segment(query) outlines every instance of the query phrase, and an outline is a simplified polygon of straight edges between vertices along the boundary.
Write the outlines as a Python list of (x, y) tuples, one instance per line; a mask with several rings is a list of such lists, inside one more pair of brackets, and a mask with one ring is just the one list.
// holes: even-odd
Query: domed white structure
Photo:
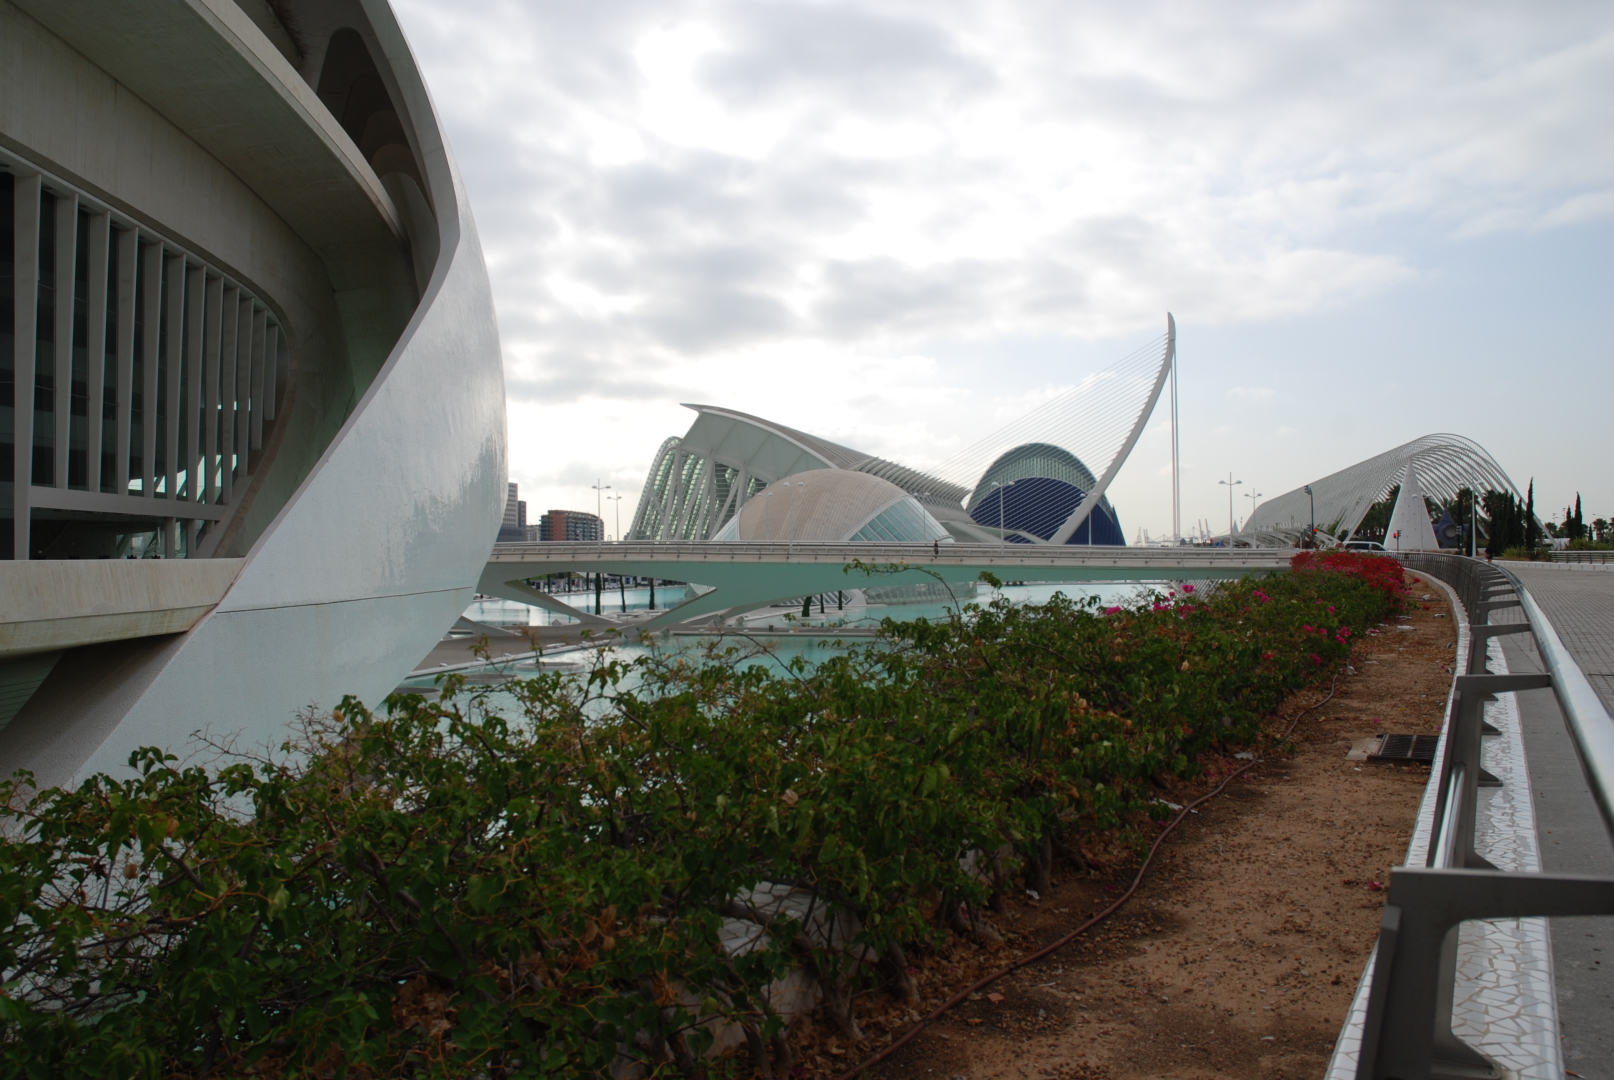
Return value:
[(198, 727), (253, 748), (281, 743), (303, 707), (332, 708), (348, 693), (374, 704), (395, 687), (468, 605), (501, 523), (507, 483), (503, 371), (491, 291), (466, 191), (405, 35), (386, 0), (18, 0), (0, 5), (6, 88), (0, 122), (0, 304), (9, 310), (0, 351), (0, 382), (20, 389), (0, 400), (0, 550), (0, 776), (27, 767), (41, 785), (68, 783), (87, 772), (126, 769), (131, 750), (154, 744), (182, 753)]
[(953, 537), (915, 498), (891, 482), (871, 474), (840, 469), (819, 469), (796, 474), (767, 486), (754, 497), (713, 537), (714, 541), (891, 542), (953, 542)]

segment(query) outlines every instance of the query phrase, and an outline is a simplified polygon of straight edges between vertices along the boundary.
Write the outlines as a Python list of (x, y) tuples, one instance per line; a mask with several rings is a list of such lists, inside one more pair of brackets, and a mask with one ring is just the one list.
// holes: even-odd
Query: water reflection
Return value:
[[(815, 600), (809, 617), (802, 617), (800, 603), (755, 610), (732, 620), (720, 632), (680, 630), (658, 633), (649, 642), (559, 646), (546, 649), (539, 655), (485, 664), (462, 672), (468, 684), (482, 693), (478, 708), (508, 716), (519, 715), (520, 707), (514, 696), (499, 689), (500, 685), (544, 672), (585, 672), (600, 660), (632, 661), (653, 654), (697, 658), (712, 648), (732, 648), (741, 665), (770, 665), (782, 671), (798, 658), (810, 665), (854, 647), (869, 645), (881, 620), (946, 619), (956, 607), (944, 602), (906, 603), (868, 603), (860, 589), (841, 596), (825, 594), (822, 607)], [(1058, 592), (1077, 600), (1096, 597), (1101, 605), (1127, 603), (1148, 590), (1170, 588), (1166, 583), (1043, 583), (1008, 585), (996, 591), (983, 584), (957, 602), (987, 604), (999, 595), (1016, 604), (1045, 604)], [(482, 624), (501, 627), (566, 625), (578, 620), (513, 601), (490, 599), (473, 602), (464, 617)], [(606, 591), (605, 612), (645, 610), (649, 604), (648, 588)], [(440, 676), (427, 674), (407, 679), (398, 689), (434, 695)], [(656, 608), (679, 603), (684, 597), (683, 587), (657, 587)], [(593, 593), (554, 594), (580, 608), (593, 609)]]

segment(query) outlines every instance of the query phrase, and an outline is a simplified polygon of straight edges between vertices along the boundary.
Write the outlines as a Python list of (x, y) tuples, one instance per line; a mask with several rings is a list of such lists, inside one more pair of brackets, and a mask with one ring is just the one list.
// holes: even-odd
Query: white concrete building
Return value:
[(408, 44), (385, 0), (0, 0), (0, 311), (0, 383), (0, 480), (0, 772), (27, 766), (46, 784), (122, 765), (141, 744), (180, 749), (195, 730), (275, 744), (300, 706), (330, 707), (348, 692), (374, 702), (391, 689), (466, 606), (502, 520), (506, 480), (503, 376), (488, 281), (466, 197)]

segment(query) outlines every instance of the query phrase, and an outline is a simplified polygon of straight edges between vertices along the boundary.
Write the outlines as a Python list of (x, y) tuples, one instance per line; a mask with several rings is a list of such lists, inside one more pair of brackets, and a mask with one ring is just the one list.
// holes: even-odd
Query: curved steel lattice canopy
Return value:
[[(699, 414), (686, 435), (664, 441), (651, 467), (628, 538), (636, 540), (668, 541), (712, 539), (768, 485), (803, 472), (829, 469), (867, 474), (889, 482), (916, 499), (950, 536), (965, 542), (997, 541), (1000, 533), (996, 511), (982, 508), (981, 477), (993, 467), (1025, 487), (1007, 497), (1003, 513), (1006, 537), (1024, 543), (1124, 543), (1113, 509), (1104, 497), (1157, 402), (1174, 360), (1175, 327), (1168, 313), (1166, 333), (1105, 370), (1086, 377), (1078, 385), (928, 471), (917, 470), (744, 412), (707, 405), (687, 405)], [(1096, 508), (1099, 512), (1092, 525), (1086, 524)]]
[(1259, 505), (1238, 535), (1238, 539), (1262, 546), (1290, 546), (1303, 536), (1313, 520), (1320, 531), (1348, 539), (1360, 526), (1369, 511), (1402, 481), (1410, 464), (1426, 494), (1442, 502), (1454, 499), (1462, 488), (1503, 491), (1519, 499), (1521, 492), (1493, 457), (1480, 444), (1459, 435), (1436, 433), (1408, 442), (1313, 482), (1309, 496), (1304, 486), (1271, 499)]

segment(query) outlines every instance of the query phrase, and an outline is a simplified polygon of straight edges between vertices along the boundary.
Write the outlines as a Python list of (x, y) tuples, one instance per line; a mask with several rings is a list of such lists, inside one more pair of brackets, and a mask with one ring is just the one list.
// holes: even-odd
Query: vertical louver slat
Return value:
[(114, 389), (116, 400), (116, 460), (113, 490), (116, 495), (127, 495), (131, 478), (132, 410), (134, 391), (133, 359), (136, 341), (136, 309), (138, 257), (137, 233), (133, 230), (120, 230), (117, 235), (118, 285), (118, 311)]
[(156, 483), (157, 423), (157, 402), (159, 387), (159, 348), (162, 247), (159, 241), (144, 245), (141, 258), (140, 283), (143, 304), (141, 349), (142, 361), (141, 421), (141, 496), (154, 499)]
[(264, 406), (263, 417), (266, 422), (273, 422), (276, 417), (279, 379), (279, 327), (271, 323), (268, 327), (265, 348)]
[[(10, 184), (13, 222), (13, 392), (12, 545), (15, 558), (31, 557), (33, 509), (109, 515), (115, 533), (150, 531), (158, 520), (159, 542), (147, 553), (191, 557), (201, 552), (203, 530), (210, 534), (230, 516), (213, 507), (239, 503), (282, 406), (283, 333), (268, 304), (197, 255), (74, 185), (0, 147), (0, 166)], [(126, 500), (131, 496), (149, 500), (144, 511)], [(104, 505), (83, 502), (85, 496), (107, 498)]]
[(225, 289), (222, 304), (222, 319), (220, 369), (221, 375), (219, 462), (221, 502), (233, 504), (233, 458), (235, 442), (235, 420), (237, 335), (237, 324), (239, 312), (239, 290), (233, 286)]
[(252, 375), (250, 404), (251, 414), (250, 450), (261, 450), (264, 414), (265, 376), (267, 357), (267, 310), (260, 309), (255, 313), (253, 328)]
[(104, 436), (104, 408), (107, 344), (108, 291), (111, 219), (109, 213), (104, 212), (91, 215), (88, 226), (87, 324), (86, 343), (86, 416), (85, 485), (90, 492), (101, 492), (103, 481), (102, 459)]
[(183, 461), (186, 475), (184, 494), (187, 501), (200, 502), (203, 447), (201, 433), (205, 419), (202, 396), (202, 352), (204, 336), (204, 293), (206, 281), (205, 269), (199, 266), (186, 266), (185, 394), (186, 403), (181, 457)]
[(57, 488), (68, 488), (71, 429), (71, 407), (75, 272), (77, 240), (78, 200), (75, 193), (54, 193), (56, 198), (55, 215), (55, 253), (53, 279), (54, 295), (54, 388), (52, 396), (55, 425), (55, 439), (52, 483)]
[(14, 180), (14, 387), (13, 558), (23, 560), (30, 558), (31, 485), (34, 435), (34, 388), (36, 376), (38, 296), (38, 266), (42, 184), (40, 175), (17, 175)]
[(179, 499), (178, 479), (180, 472), (181, 422), (184, 414), (181, 407), (182, 357), (185, 284), (185, 261), (182, 256), (170, 255), (165, 261), (166, 336), (164, 354), (164, 383), (163, 400), (165, 447), (165, 496), (171, 503)]
[(235, 435), (234, 445), (236, 481), (244, 483), (248, 475), (250, 426), (249, 403), (252, 349), (253, 315), (254, 304), (250, 297), (243, 294), (240, 299), (237, 320), (236, 382), (234, 431)]
[(224, 285), (222, 278), (209, 277), (206, 284), (204, 385), (202, 395), (205, 418), (200, 501), (219, 503), (219, 440), (221, 376), (220, 367), (221, 333)]

